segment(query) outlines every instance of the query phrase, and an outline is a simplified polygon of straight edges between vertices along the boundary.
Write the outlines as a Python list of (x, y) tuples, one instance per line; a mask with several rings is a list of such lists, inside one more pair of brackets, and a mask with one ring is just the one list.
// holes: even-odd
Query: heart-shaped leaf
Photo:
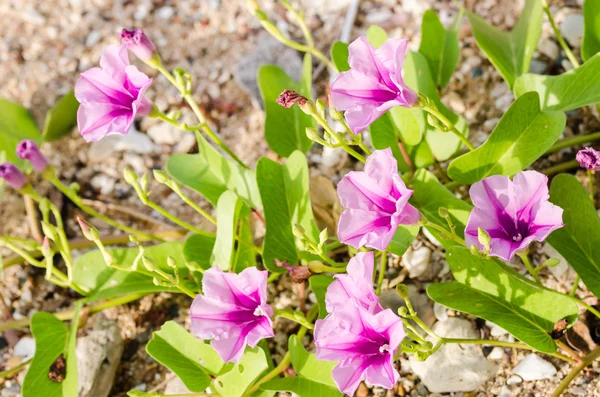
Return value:
[(583, 41), (581, 47), (581, 54), (584, 61), (586, 61), (591, 58), (599, 52), (600, 52), (600, 1), (596, 0), (585, 0), (583, 5), (584, 25)]
[(22, 106), (4, 99), (0, 99), (0, 113), (3, 117), (0, 117), (0, 154), (4, 153), (4, 161), (10, 162), (22, 169), (29, 163), (20, 159), (16, 154), (16, 146), (24, 139), (29, 139), (33, 140), (39, 144), (41, 141), (41, 134), (33, 118), (28, 110)]
[(239, 216), (243, 205), (242, 201), (233, 191), (226, 191), (220, 197), (217, 206), (217, 229), (216, 238), (211, 257), (211, 265), (219, 266), (223, 271), (227, 271), (234, 265), (235, 255), (235, 238), (237, 234)]
[(45, 123), (43, 133), (43, 141), (52, 141), (57, 140), (70, 133), (73, 128), (77, 123), (77, 114), (79, 103), (76, 99), (73, 91), (70, 91), (58, 101), (58, 102), (46, 115)]

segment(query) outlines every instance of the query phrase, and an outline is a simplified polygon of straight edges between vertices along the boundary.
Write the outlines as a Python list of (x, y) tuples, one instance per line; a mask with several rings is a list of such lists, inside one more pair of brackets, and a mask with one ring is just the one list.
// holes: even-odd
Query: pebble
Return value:
[(520, 377), (516, 375), (512, 375), (507, 379), (506, 384), (512, 386), (512, 385), (516, 385), (522, 383), (523, 379)]
[(434, 302), (433, 310), (436, 318), (439, 321), (446, 321), (448, 318), (447, 307), (444, 306), (436, 302)]
[[(429, 391), (441, 393), (473, 391), (495, 374), (497, 369), (496, 365), (485, 358), (477, 346), (469, 345), (448, 344), (443, 346), (433, 355), (424, 361), (418, 361), (412, 355), (409, 360), (411, 369), (423, 382)], [(479, 338), (478, 332), (474, 330), (470, 321), (459, 318), (450, 318), (446, 321), (436, 323), (433, 328), (434, 332), (441, 336), (459, 338)]]
[(100, 40), (102, 36), (101, 36), (100, 32), (96, 31), (92, 31), (87, 37), (85, 43), (86, 47), (92, 47), (97, 44)]
[(431, 233), (428, 229), (424, 228), (421, 229), (426, 238), (433, 244), (438, 247), (442, 246), (441, 245), (441, 244)]
[(489, 321), (486, 321), (486, 325), (490, 330), (490, 335), (496, 337), (502, 337), (509, 334), (506, 330), (499, 326)]
[(166, 123), (159, 123), (152, 126), (147, 130), (147, 135), (157, 144), (174, 145), (180, 141), (185, 131), (165, 122)]
[(559, 260), (559, 264), (553, 267), (547, 268), (558, 280), (569, 270), (570, 266), (566, 259), (555, 250), (552, 246), (548, 244), (544, 244), (544, 245), (541, 251), (545, 254), (550, 258), (554, 258)]
[(171, 18), (175, 15), (175, 10), (173, 7), (165, 6), (167, 7), (162, 7), (160, 8), (154, 13), (157, 19), (160, 19), (167, 20)]
[(35, 355), (36, 348), (34, 339), (30, 337), (23, 337), (14, 345), (13, 355), (22, 357), (22, 361), (27, 361)]
[(499, 361), (503, 359), (506, 355), (505, 350), (501, 347), (494, 347), (487, 357), (489, 359)]
[(91, 186), (97, 191), (101, 194), (107, 196), (113, 193), (115, 187), (116, 181), (115, 179), (105, 174), (98, 174), (92, 178), (90, 182)]
[(532, 59), (530, 64), (529, 73), (538, 74), (544, 74), (548, 66), (546, 63), (540, 60), (536, 59)]
[(330, 175), (337, 173), (338, 170), (344, 167), (348, 159), (348, 154), (344, 150), (340, 148), (336, 148), (324, 147), (323, 150), (321, 160), (321, 166), (325, 174)]
[(185, 394), (192, 393), (185, 385), (179, 377), (175, 376), (167, 383), (164, 393), (167, 395), (172, 394)]
[(540, 53), (544, 55), (553, 60), (557, 59), (560, 53), (559, 46), (554, 41), (549, 38), (544, 38), (540, 40), (537, 48)]
[(0, 392), (0, 397), (20, 397), (21, 386), (18, 383), (14, 382), (15, 383), (8, 381), (6, 383)]
[(493, 118), (486, 120), (483, 124), (483, 131), (488, 132), (488, 133), (492, 131), (500, 121), (500, 118)]
[(107, 157), (118, 151), (133, 152), (140, 154), (147, 154), (159, 152), (161, 151), (160, 147), (156, 146), (148, 136), (132, 128), (127, 135), (111, 135), (91, 144), (88, 153), (89, 162), (100, 162), (105, 161)]
[(499, 393), (498, 392), (498, 397), (511, 397), (512, 395), (512, 393), (508, 387), (504, 385), (501, 389)]
[(507, 92), (498, 98), (495, 102), (495, 107), (502, 111), (502, 112), (506, 112), (511, 105), (513, 101), (514, 97), (512, 93), (511, 92)]
[(511, 371), (515, 374), (520, 376), (523, 380), (528, 381), (547, 379), (555, 375), (557, 372), (556, 368), (549, 362), (543, 359), (534, 353), (530, 353)]
[(416, 249), (409, 248), (406, 252), (402, 257), (402, 263), (404, 267), (408, 270), (410, 278), (415, 278), (420, 276), (424, 274), (428, 269), (430, 265), (431, 259), (431, 249), (425, 246), (421, 246), (420, 248)]
[(583, 34), (584, 23), (584, 19), (582, 14), (571, 13), (566, 16), (562, 22), (560, 26), (560, 32), (565, 39), (574, 47), (580, 47)]

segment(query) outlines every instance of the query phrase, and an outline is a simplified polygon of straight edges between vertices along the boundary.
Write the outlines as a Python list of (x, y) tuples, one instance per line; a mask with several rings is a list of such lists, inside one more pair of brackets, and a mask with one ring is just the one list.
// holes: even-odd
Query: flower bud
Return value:
[(0, 178), (4, 179), (10, 186), (16, 190), (20, 190), (27, 182), (27, 178), (25, 176), (13, 163), (6, 163), (0, 164)]
[(317, 107), (314, 102), (296, 92), (289, 90), (284, 90), (277, 99), (277, 103), (285, 108), (290, 108), (296, 103), (304, 113), (311, 115), (318, 114)]
[(80, 217), (77, 217), (77, 220), (84, 236), (84, 237), (90, 241), (97, 241), (101, 238), (100, 237), (98, 230), (92, 225)]
[(554, 267), (559, 265), (560, 264), (560, 260), (556, 258), (548, 258), (546, 261), (545, 260), (541, 266)]
[(480, 228), (478, 228), (478, 240), (481, 245), (485, 248), (487, 254), (490, 250), (491, 239), (490, 235), (484, 229)]
[(439, 207), (438, 210), (438, 214), (440, 217), (445, 219), (446, 218), (449, 216), (449, 212), (447, 208), (443, 207)]
[(577, 153), (576, 158), (577, 162), (579, 163), (581, 167), (592, 171), (600, 171), (600, 152), (590, 147), (591, 148), (586, 148), (581, 150)]
[(31, 140), (27, 139), (22, 141), (17, 145), (16, 152), (19, 158), (29, 161), (36, 172), (43, 172), (48, 166), (48, 162), (44, 155), (40, 152), (39, 148), (35, 142)]
[(306, 134), (309, 139), (313, 141), (318, 141), (319, 137), (320, 138), (317, 130), (313, 128), (307, 127), (306, 130)]
[(123, 174), (125, 181), (129, 184), (134, 186), (137, 185), (138, 178), (134, 171), (130, 168), (126, 168), (125, 170), (124, 168)]
[(167, 257), (167, 265), (171, 268), (175, 269), (177, 268), (177, 264), (174, 258), (170, 257)]
[(153, 172), (154, 179), (158, 182), (162, 184), (166, 184), (169, 180), (169, 178), (166, 172), (162, 170), (155, 169)]
[(308, 269), (313, 273), (323, 273), (324, 269), (325, 270), (323, 265), (322, 262), (316, 261), (312, 261), (308, 263)]
[(142, 257), (142, 262), (144, 266), (149, 272), (153, 272), (156, 271), (157, 267), (155, 263), (150, 259), (145, 256)]
[(52, 255), (52, 251), (50, 243), (50, 240), (45, 236), (43, 240), (41, 251), (44, 257), (51, 257)]
[(293, 233), (295, 237), (300, 238), (305, 238), (305, 229), (299, 224), (295, 224), (293, 228)]
[(275, 263), (278, 267), (282, 267), (287, 270), (292, 282), (300, 284), (307, 280), (311, 276), (311, 272), (308, 266), (295, 266), (288, 264), (286, 260), (282, 262), (275, 259)]
[(156, 51), (153, 43), (141, 29), (135, 29), (131, 30), (123, 29), (121, 32), (121, 42), (142, 61), (147, 62), (154, 58), (158, 59), (158, 55)]
[(58, 241), (58, 237), (56, 229), (56, 227), (48, 222), (43, 221), (41, 222), (42, 230), (43, 234), (53, 241)]
[(398, 284), (396, 287), (396, 291), (399, 296), (404, 299), (406, 299), (407, 298), (409, 293), (408, 286), (404, 284)]

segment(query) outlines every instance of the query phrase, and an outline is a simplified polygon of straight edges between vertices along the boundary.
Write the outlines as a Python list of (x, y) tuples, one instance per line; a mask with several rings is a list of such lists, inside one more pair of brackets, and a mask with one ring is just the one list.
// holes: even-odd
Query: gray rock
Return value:
[(529, 70), (529, 73), (538, 74), (542, 74), (546, 71), (547, 67), (546, 63), (537, 59), (532, 59)]
[(19, 356), (22, 358), (22, 362), (31, 359), (35, 354), (36, 349), (35, 340), (30, 337), (23, 337), (15, 344), (13, 352), (13, 356)]
[(79, 388), (79, 397), (107, 397), (111, 390), (116, 372), (122, 356), (124, 345), (117, 322), (112, 320), (107, 319), (100, 314), (97, 318), (94, 328), (87, 336), (77, 339), (76, 353), (78, 364)]
[(431, 249), (430, 249), (424, 245), (416, 249), (409, 248), (406, 252), (402, 257), (402, 265), (408, 270), (410, 278), (416, 278), (424, 274), (428, 269), (430, 265), (431, 259)]
[(527, 356), (514, 368), (512, 372), (520, 377), (524, 380), (528, 381), (546, 379), (550, 378), (556, 374), (557, 372), (556, 368), (549, 362), (543, 359), (534, 353), (532, 353)]
[(546, 56), (551, 59), (557, 59), (560, 53), (559, 46), (554, 41), (549, 38), (542, 38), (538, 46), (538, 51), (542, 54)]
[[(420, 377), (426, 387), (432, 392), (444, 393), (451, 392), (465, 392), (474, 390), (496, 373), (498, 367), (486, 359), (477, 346), (469, 345), (448, 344), (443, 346), (433, 355), (426, 360), (421, 362), (411, 356), (409, 361), (412, 371)], [(441, 336), (459, 338), (479, 338), (478, 334), (472, 327), (471, 322), (458, 318), (450, 318), (446, 321), (436, 323), (433, 328), (434, 332)]]
[[(409, 297), (414, 309), (421, 320), (425, 322), (430, 327), (436, 320), (432, 305), (426, 293), (421, 293), (417, 287), (411, 284), (412, 285), (408, 285)], [(386, 290), (381, 293), (380, 300), (381, 304), (384, 308), (388, 308), (397, 313), (397, 311), (400, 307), (405, 305), (404, 300), (397, 294), (395, 290)]]
[(584, 19), (582, 14), (571, 13), (566, 16), (562, 22), (560, 26), (560, 31), (562, 35), (571, 45), (576, 47), (580, 46), (583, 34), (584, 23)]
[(262, 100), (257, 82), (257, 74), (260, 68), (264, 65), (276, 65), (281, 67), (290, 77), (296, 81), (300, 80), (302, 73), (302, 60), (296, 51), (284, 45), (275, 39), (267, 32), (262, 32), (257, 39), (257, 46), (247, 55), (240, 58), (234, 71), (234, 77), (238, 84), (250, 94), (256, 101), (262, 105)]
[(168, 382), (164, 392), (164, 394), (183, 394), (192, 393), (185, 385), (179, 377), (175, 376)]
[(147, 154), (159, 152), (161, 148), (154, 144), (148, 136), (132, 128), (127, 135), (122, 135), (118, 134), (110, 135), (90, 145), (88, 152), (88, 158), (89, 162), (98, 162), (105, 161), (112, 153), (120, 151), (129, 152), (134, 152), (140, 154)]

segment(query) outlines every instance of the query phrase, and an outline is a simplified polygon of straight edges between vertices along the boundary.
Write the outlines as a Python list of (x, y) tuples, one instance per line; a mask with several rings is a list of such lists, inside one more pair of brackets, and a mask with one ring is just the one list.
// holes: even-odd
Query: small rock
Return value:
[(573, 395), (578, 396), (587, 396), (588, 394), (586, 390), (583, 387), (577, 386), (570, 388), (570, 391)]
[(512, 375), (507, 379), (506, 384), (510, 386), (515, 385), (522, 383), (523, 379), (520, 377), (516, 375)]
[(450, 109), (457, 113), (461, 114), (465, 112), (466, 108), (464, 103), (462, 99), (456, 92), (452, 91), (446, 95), (444, 96), (443, 101), (447, 104)]
[(171, 394), (185, 394), (192, 393), (185, 385), (181, 379), (179, 377), (175, 376), (168, 382), (166, 387), (164, 393), (168, 395)]
[(550, 258), (555, 258), (559, 260), (559, 264), (553, 267), (547, 269), (558, 279), (569, 270), (570, 266), (564, 257), (557, 252), (552, 246), (548, 244), (544, 244), (544, 245), (541, 251), (546, 254)]
[(438, 247), (442, 246), (441, 245), (441, 243), (430, 233), (428, 229), (424, 228), (420, 229), (422, 230), (426, 238), (433, 244)]
[(497, 98), (504, 94), (504, 93), (509, 92), (508, 86), (506, 83), (502, 83), (495, 86), (490, 93), (491, 98)]
[(22, 357), (22, 361), (27, 361), (35, 355), (36, 348), (34, 339), (30, 337), (23, 337), (18, 341), (14, 347), (13, 355)]
[(421, 247), (415, 250), (410, 247), (402, 257), (402, 263), (404, 267), (408, 270), (410, 278), (416, 278), (420, 276), (425, 273), (428, 269), (431, 261), (431, 249), (425, 246), (421, 246)]
[(147, 154), (160, 152), (160, 148), (155, 145), (148, 136), (132, 128), (127, 135), (116, 134), (108, 136), (96, 142), (92, 143), (88, 151), (88, 158), (89, 162), (102, 162), (113, 153), (118, 151), (133, 152), (141, 154)]
[(92, 31), (88, 36), (85, 43), (86, 47), (92, 47), (97, 44), (100, 40), (102, 36), (101, 35), (98, 31)]
[(548, 38), (543, 38), (540, 42), (537, 49), (542, 54), (553, 60), (557, 59), (560, 53), (558, 45), (552, 40)]
[(515, 374), (520, 376), (524, 380), (528, 381), (546, 379), (550, 378), (556, 374), (557, 372), (556, 368), (549, 362), (541, 358), (534, 353), (531, 353), (522, 360), (512, 371)]
[(499, 122), (501, 120), (498, 118), (493, 118), (486, 120), (483, 124), (483, 129), (484, 131), (489, 133), (489, 132), (493, 131), (493, 130)]
[(566, 16), (562, 22), (560, 26), (560, 31), (562, 35), (572, 46), (576, 47), (580, 47), (583, 34), (584, 23), (584, 19), (582, 14), (571, 13)]
[(494, 347), (487, 357), (489, 359), (498, 361), (503, 359), (506, 355), (505, 350), (501, 347)]
[(502, 337), (509, 334), (506, 330), (499, 326), (489, 321), (486, 321), (486, 325), (490, 330), (490, 335), (496, 337)]
[(17, 383), (15, 382), (7, 381), (3, 386), (2, 390), (0, 392), (0, 397), (20, 397), (21, 386)]
[(446, 321), (448, 318), (447, 307), (444, 306), (436, 302), (434, 302), (433, 310), (436, 318), (439, 321)]
[[(451, 392), (465, 392), (474, 390), (496, 373), (497, 366), (486, 359), (475, 345), (460, 345), (448, 344), (442, 346), (437, 352), (426, 360), (421, 362), (411, 356), (409, 362), (412, 370), (423, 382), (426, 387), (432, 392), (444, 393)], [(458, 338), (479, 338), (478, 333), (473, 329), (470, 321), (458, 318), (450, 318), (446, 321), (436, 323), (433, 328), (434, 332), (440, 336)]]
[(115, 179), (105, 174), (98, 174), (92, 178), (90, 182), (91, 186), (97, 191), (99, 191), (103, 195), (109, 195), (113, 192), (115, 187), (116, 181)]
[(511, 397), (512, 395), (512, 393), (508, 387), (504, 385), (501, 389), (499, 393), (498, 392), (498, 397)]
[(165, 6), (167, 7), (162, 7), (157, 10), (154, 15), (155, 15), (157, 19), (160, 19), (167, 20), (171, 18), (175, 15), (175, 10), (173, 7)]
[(511, 92), (507, 92), (498, 98), (495, 102), (495, 107), (504, 112), (506, 112), (512, 103), (514, 98), (513, 94)]
[(328, 175), (332, 175), (336, 173), (339, 169), (343, 168), (346, 163), (348, 159), (348, 155), (343, 149), (337, 148), (324, 147), (322, 155), (321, 163), (324, 173)]
[(173, 145), (179, 142), (182, 138), (185, 132), (178, 128), (170, 124), (166, 123), (160, 123), (152, 126), (146, 131), (148, 136), (157, 144)]
[(77, 343), (76, 352), (78, 364), (79, 390), (79, 397), (107, 397), (112, 387), (116, 371), (120, 363), (124, 347), (124, 343), (120, 333), (119, 327), (116, 321), (108, 319), (101, 315), (99, 315), (93, 330), (86, 336), (77, 339)]
[(543, 74), (546, 70), (548, 66), (546, 63), (537, 59), (532, 59), (530, 64), (529, 73), (538, 74)]
[(189, 153), (196, 144), (196, 139), (193, 133), (189, 132), (190, 133), (185, 133), (176, 145), (174, 149), (175, 154), (176, 153)]

